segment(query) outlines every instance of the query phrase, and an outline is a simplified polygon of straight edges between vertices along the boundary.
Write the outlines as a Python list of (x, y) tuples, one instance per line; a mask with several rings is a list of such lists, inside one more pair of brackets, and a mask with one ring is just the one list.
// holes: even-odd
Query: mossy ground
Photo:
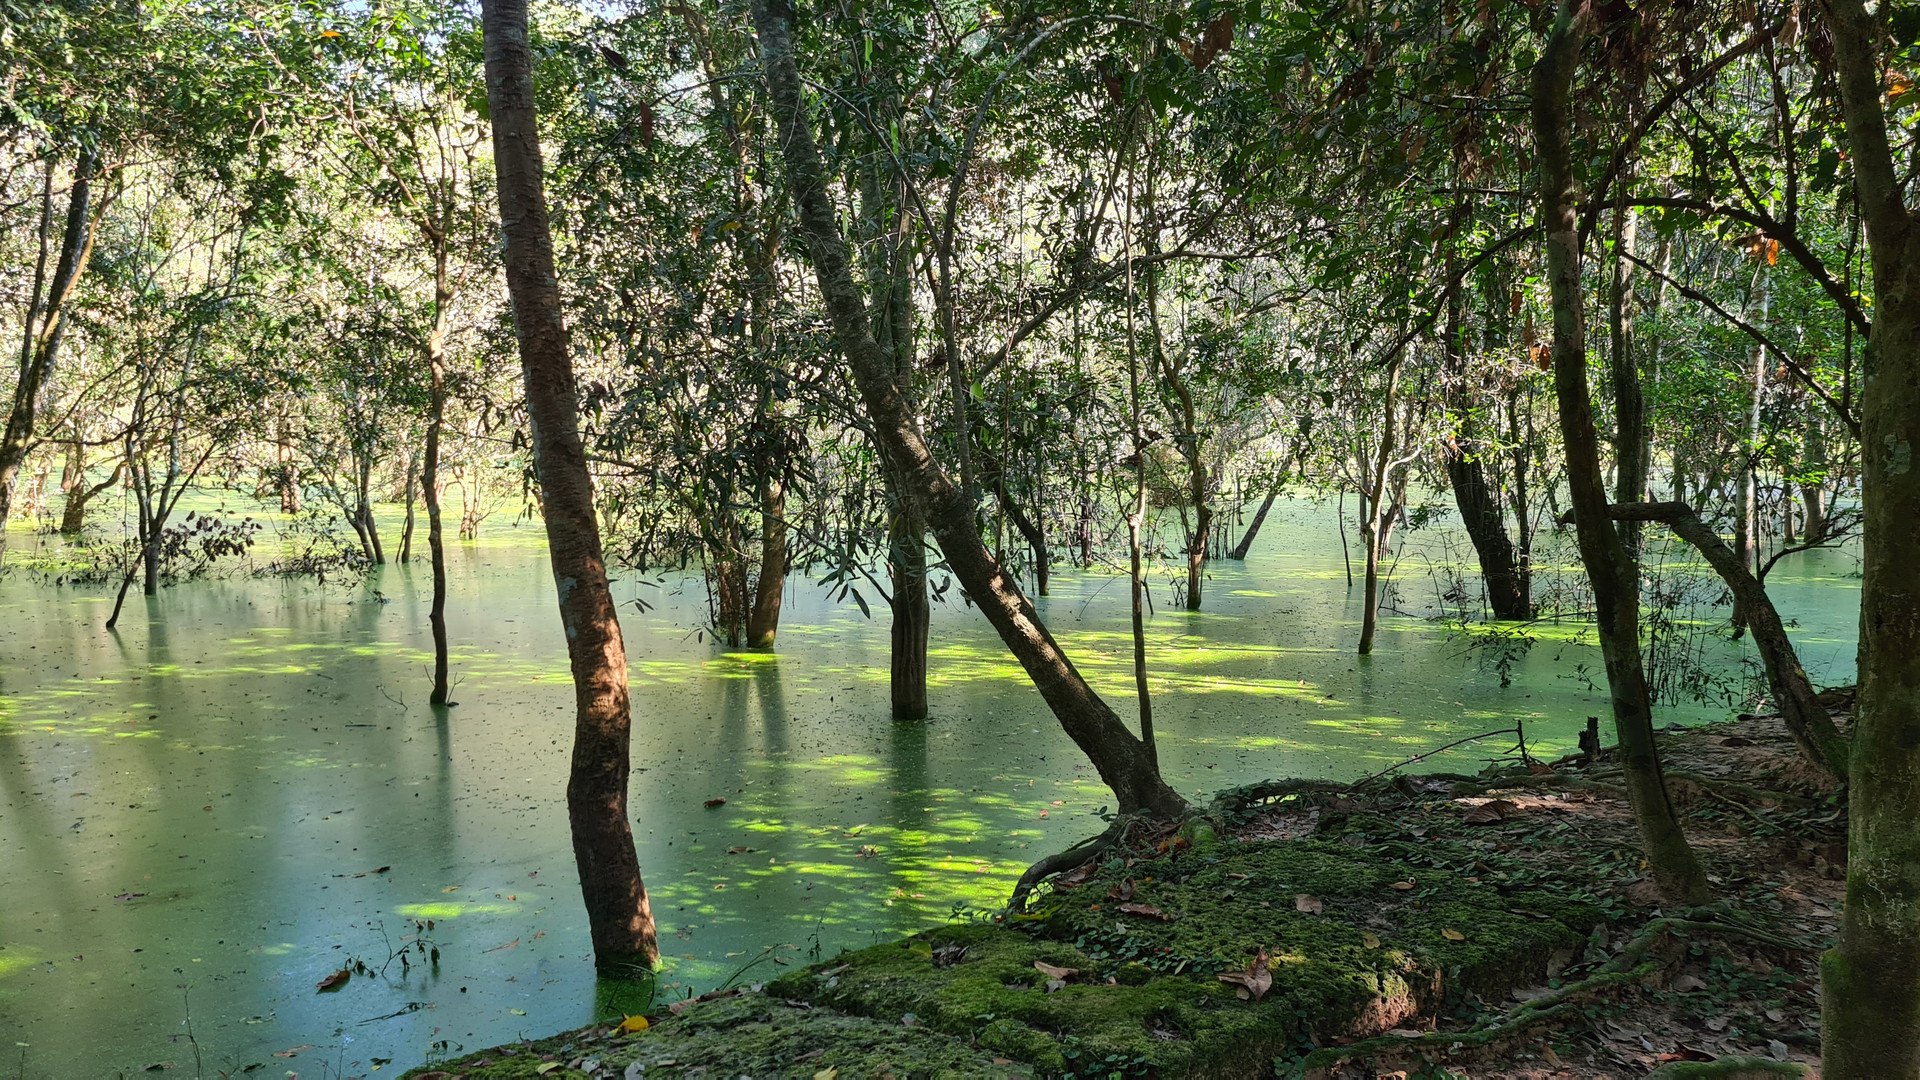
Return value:
[[(1631, 818), (1606, 761), (1542, 776), (1524, 771), (1471, 784), (1404, 778), (1393, 790), (1362, 797), (1314, 795), (1135, 839), (1076, 885), (1057, 881), (1023, 916), (942, 927), (793, 971), (758, 991), (659, 1012), (650, 1031), (614, 1038), (610, 1024), (483, 1052), (409, 1076), (487, 1080), (542, 1076), (653, 1077), (1271, 1076), (1296, 1074), (1305, 1051), (1387, 1033), (1481, 1030), (1520, 1000), (1604, 963), (1652, 912), (1638, 868)], [(1749, 1055), (1739, 1072), (1673, 1070), (1663, 1075), (1786, 1075), (1816, 1047), (1814, 957), (1833, 931), (1845, 822), (1828, 801), (1793, 808), (1737, 804), (1731, 787), (1707, 799), (1677, 793), (1692, 839), (1719, 885), (1728, 917), (1768, 932), (1775, 947), (1740, 938), (1673, 937), (1658, 975), (1581, 1006), (1578, 1021), (1549, 1023), (1469, 1051), (1397, 1050), (1333, 1070), (1340, 1077), (1394, 1074), (1585, 1078), (1636, 1076), (1677, 1057)], [(1752, 718), (1671, 738), (1668, 754), (1701, 774), (1763, 776), (1774, 758), (1791, 765), (1793, 748), (1776, 721)], [(1258, 1000), (1243, 1000), (1219, 974), (1243, 970), (1264, 951), (1273, 982)], [(1469, 818), (1500, 787), (1502, 814)]]
[[(637, 1061), (649, 1076), (812, 1076), (831, 1067), (840, 1076), (1060, 1075), (1065, 1076), (1244, 1076), (1269, 1074), (1275, 1057), (1328, 1038), (1373, 1034), (1430, 1016), (1453, 991), (1537, 979), (1556, 950), (1576, 948), (1603, 917), (1597, 909), (1499, 889), (1454, 873), (1411, 869), (1391, 844), (1308, 841), (1213, 844), (1130, 865), (1120, 858), (1076, 888), (1044, 897), (1030, 918), (949, 926), (858, 951), (790, 973), (754, 994), (695, 1004), (639, 1035), (608, 1039), (605, 1028), (468, 1057), (438, 1070), (473, 1080), (534, 1076), (541, 1065), (560, 1063), (548, 1076), (622, 1075)], [(1259, 1000), (1241, 1000), (1217, 973), (1245, 969), (1263, 949), (1269, 956), (1273, 987)], [(1150, 906), (1167, 917), (1118, 911), (1121, 902)], [(1035, 962), (1076, 973), (1055, 983)]]

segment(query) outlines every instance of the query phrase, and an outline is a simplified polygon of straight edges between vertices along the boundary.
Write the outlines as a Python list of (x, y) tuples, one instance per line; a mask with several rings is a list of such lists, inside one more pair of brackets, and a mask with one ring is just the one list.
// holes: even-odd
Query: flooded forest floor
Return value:
[[(755, 967), (734, 984), (689, 1001), (658, 1000), (642, 1022), (617, 1018), (545, 1039), (509, 1044), (412, 1071), (413, 1080), (671, 1076), (903, 1077), (956, 1075), (1454, 1077), (1801, 1076), (1818, 1058), (1818, 954), (1834, 940), (1844, 888), (1846, 817), (1843, 798), (1800, 758), (1777, 717), (1744, 715), (1728, 722), (1663, 732), (1669, 789), (1718, 895), (1712, 904), (1682, 911), (1664, 907), (1642, 874), (1637, 837), (1612, 753), (1492, 768), (1474, 777), (1394, 775), (1350, 787), (1323, 781), (1280, 781), (1228, 790), (1181, 826), (1129, 828), (1121, 845), (1031, 896), (1024, 912), (947, 925), (773, 976)], [(1830, 690), (1826, 703), (1844, 720), (1849, 694)]]

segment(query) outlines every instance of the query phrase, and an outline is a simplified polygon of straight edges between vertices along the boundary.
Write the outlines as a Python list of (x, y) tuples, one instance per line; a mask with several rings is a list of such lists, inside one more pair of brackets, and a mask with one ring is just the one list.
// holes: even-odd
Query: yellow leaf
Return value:
[(1412, 880), (1391, 883), (1390, 888), (1400, 891), (1407, 891), (1411, 890), (1416, 886)]
[(837, 1076), (837, 1067), (831, 1067), (817, 1071), (813, 1076), (813, 1080), (836, 1080)]
[(1449, 928), (1443, 928), (1440, 933), (1446, 940), (1458, 942), (1465, 940), (1466, 935), (1456, 930)]
[(509, 1011), (512, 1015), (521, 1016), (527, 1016), (527, 1011), (515, 1008), (510, 1008)]
[(548, 1062), (542, 1064), (536, 1068), (535, 1072), (541, 1076), (559, 1069), (563, 1066), (558, 1062)]
[(1366, 948), (1371, 949), (1375, 949), (1380, 947), (1380, 939), (1374, 934), (1368, 933), (1363, 935), (1363, 942)]
[(626, 1016), (621, 1024), (615, 1029), (617, 1034), (630, 1034), (646, 1031), (650, 1025), (648, 1019), (644, 1016)]

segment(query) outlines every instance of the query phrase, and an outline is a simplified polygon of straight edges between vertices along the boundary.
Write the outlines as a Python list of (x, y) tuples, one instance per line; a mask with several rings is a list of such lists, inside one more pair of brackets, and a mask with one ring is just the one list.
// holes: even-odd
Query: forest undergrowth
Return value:
[[(1819, 1054), (1818, 955), (1833, 942), (1845, 888), (1845, 796), (1805, 763), (1778, 717), (1744, 714), (1729, 722), (1661, 733), (1669, 789), (1715, 888), (1712, 903), (1684, 910), (1662, 905), (1644, 869), (1612, 749), (1551, 762), (1509, 757), (1478, 774), (1389, 775), (1350, 785), (1285, 779), (1226, 791), (1183, 823), (1121, 829), (1122, 842), (1037, 888), (1022, 905), (825, 960), (763, 983), (735, 984), (649, 1010), (645, 1023), (619, 1016), (550, 1038), (509, 1044), (413, 1071), (412, 1080), (672, 1076), (894, 1077), (980, 1075), (1573, 1078), (1809, 1075)], [(1823, 702), (1844, 720), (1852, 694), (1829, 690)]]

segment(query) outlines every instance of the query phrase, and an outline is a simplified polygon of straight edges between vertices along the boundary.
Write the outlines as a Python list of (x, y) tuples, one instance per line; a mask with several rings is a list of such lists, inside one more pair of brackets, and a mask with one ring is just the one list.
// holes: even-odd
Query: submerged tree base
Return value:
[[(1367, 1076), (1446, 1065), (1476, 1076), (1661, 1076), (1792, 1076), (1816, 1052), (1814, 958), (1833, 934), (1845, 809), (1795, 764), (1793, 741), (1775, 718), (1749, 718), (1663, 738), (1680, 769), (1671, 791), (1723, 893), (1714, 905), (1679, 913), (1654, 909), (1609, 757), (1469, 777), (1404, 777), (1357, 792), (1319, 791), (1329, 785), (1260, 785), (1221, 797), (1211, 819), (1139, 835), (1035, 896), (1029, 912), (954, 925), (838, 956), (758, 987), (662, 1010), (642, 1034), (616, 1034), (612, 1021), (541, 1041), (500, 1047), (410, 1075), (425, 1078), (701, 1076)], [(1752, 862), (1753, 841), (1754, 834), (1775, 838), (1771, 860)], [(1715, 775), (1738, 771), (1747, 784), (1721, 784)]]

